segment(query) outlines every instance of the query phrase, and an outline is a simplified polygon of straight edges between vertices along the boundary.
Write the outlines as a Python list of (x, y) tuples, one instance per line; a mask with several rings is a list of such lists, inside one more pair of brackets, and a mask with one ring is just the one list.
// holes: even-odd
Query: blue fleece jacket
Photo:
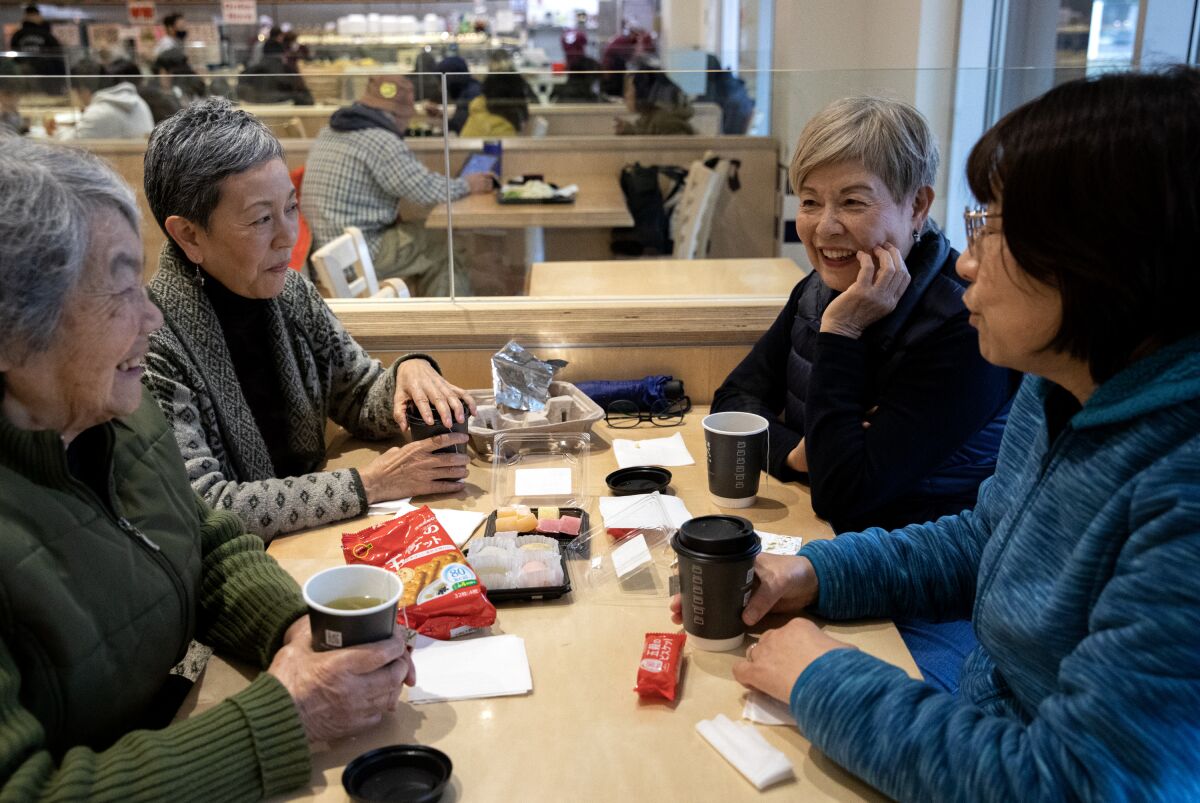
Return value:
[(901, 800), (1200, 800), (1200, 408), (1200, 337), (1191, 337), (1143, 359), (1102, 385), (1049, 443), (1044, 404), (1053, 384), (1029, 376), (1014, 402), (994, 476), (983, 485), (976, 510), (891, 532), (875, 529), (809, 544), (800, 552), (814, 563), (819, 580), (818, 612), (831, 619), (888, 616), (955, 617), (971, 612), (980, 647), (966, 660), (958, 698), (907, 677), (901, 670), (857, 651), (836, 649), (813, 662), (795, 683), (790, 702), (801, 731), (829, 756), (889, 795)]

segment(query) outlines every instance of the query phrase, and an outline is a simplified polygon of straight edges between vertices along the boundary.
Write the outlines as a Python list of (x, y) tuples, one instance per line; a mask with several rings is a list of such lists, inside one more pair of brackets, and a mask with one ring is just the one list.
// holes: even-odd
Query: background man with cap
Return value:
[[(446, 236), (429, 232), (421, 222), (403, 222), (396, 207), (401, 200), (426, 206), (493, 189), (492, 176), (480, 173), (452, 179), (425, 168), (402, 138), (410, 120), (415, 114), (413, 84), (403, 76), (372, 76), (360, 100), (336, 112), (314, 141), (307, 164), (302, 192), (302, 210), (314, 233), (314, 249), (341, 235), (348, 225), (363, 230), (379, 278), (402, 277), (414, 296), (447, 296), (450, 290), (449, 257)], [(470, 293), (463, 260), (455, 253), (455, 294)]]

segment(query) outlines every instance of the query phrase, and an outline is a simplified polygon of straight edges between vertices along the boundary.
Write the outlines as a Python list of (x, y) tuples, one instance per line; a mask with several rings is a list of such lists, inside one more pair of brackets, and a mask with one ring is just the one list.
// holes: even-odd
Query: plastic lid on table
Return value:
[(546, 506), (589, 508), (588, 460), (591, 446), (591, 433), (528, 433), (513, 432), (496, 434), (493, 448), (492, 499), (496, 507), (523, 504), (531, 507)]

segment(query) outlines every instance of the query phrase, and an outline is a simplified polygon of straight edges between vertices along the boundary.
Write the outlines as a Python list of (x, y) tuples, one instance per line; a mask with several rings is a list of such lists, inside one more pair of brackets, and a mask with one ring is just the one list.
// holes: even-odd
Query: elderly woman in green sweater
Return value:
[[(80, 151), (12, 139), (0, 152), (0, 533), (0, 799), (256, 799), (303, 784), (311, 777), (309, 744), (351, 734), (377, 723), (396, 703), (402, 683), (415, 680), (406, 648), (399, 635), (383, 642), (315, 654), (300, 590), (235, 516), (210, 509), (191, 489), (171, 431), (141, 382), (148, 338), (163, 320), (142, 286), (139, 217), (133, 193), (102, 161)], [(173, 667), (183, 658), (193, 637), (265, 670), (243, 690), (199, 715), (168, 726), (176, 711), (165, 701)]]
[(246, 528), (264, 538), (363, 515), (371, 503), (413, 496), (461, 491), (468, 470), (466, 453), (437, 453), (446, 446), (466, 444), (466, 434), (453, 433), (390, 448), (361, 469), (325, 470), (325, 428), (330, 419), (361, 439), (398, 439), (407, 430), (406, 405), (411, 403), (428, 424), (464, 422), (474, 403), (469, 394), (442, 377), (432, 357), (408, 354), (388, 367), (371, 358), (345, 330), (309, 281), (288, 266), (299, 220), (298, 201), (278, 141), (260, 121), (219, 97), (191, 105), (155, 128), (146, 150), (144, 176), (146, 199), (157, 222), (168, 238), (149, 292), (165, 315), (165, 325), (150, 338), (146, 380), (174, 431), (194, 488), (213, 506), (240, 514)]

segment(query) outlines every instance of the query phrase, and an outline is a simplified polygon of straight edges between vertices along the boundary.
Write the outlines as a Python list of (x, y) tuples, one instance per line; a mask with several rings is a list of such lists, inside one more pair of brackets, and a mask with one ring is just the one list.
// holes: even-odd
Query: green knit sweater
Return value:
[(137, 800), (253, 800), (303, 784), (311, 773), (306, 735), (289, 693), (274, 677), (264, 672), (248, 688), (200, 715), (154, 732), (133, 728), (194, 635), (224, 653), (266, 667), (290, 624), (305, 612), (296, 583), (265, 553), (260, 538), (244, 534), (235, 515), (210, 510), (191, 490), (173, 436), (148, 393), (136, 414), (86, 431), (72, 445), (74, 475), (57, 432), (20, 430), (0, 416), (0, 801), (40, 799)]

